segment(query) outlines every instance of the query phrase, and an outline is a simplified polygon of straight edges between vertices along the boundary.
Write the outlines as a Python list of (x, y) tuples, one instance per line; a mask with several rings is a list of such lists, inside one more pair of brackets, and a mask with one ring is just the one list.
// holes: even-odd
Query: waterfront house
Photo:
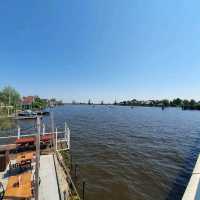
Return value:
[(22, 110), (31, 110), (33, 105), (33, 103), (35, 99), (35, 97), (33, 96), (26, 96), (28, 97), (23, 97), (22, 102)]

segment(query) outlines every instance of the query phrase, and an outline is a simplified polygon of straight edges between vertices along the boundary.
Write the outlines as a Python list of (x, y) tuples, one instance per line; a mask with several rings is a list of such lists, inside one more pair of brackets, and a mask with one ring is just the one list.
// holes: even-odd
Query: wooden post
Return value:
[(83, 191), (82, 195), (82, 199), (85, 200), (85, 181), (83, 181), (83, 184), (82, 193)]
[(72, 156), (70, 153), (70, 170), (72, 175), (73, 164), (72, 161), (73, 163)]
[(77, 169), (78, 165), (76, 164), (75, 163), (74, 176), (74, 182), (76, 186), (77, 178)]
[(35, 177), (35, 200), (39, 200), (39, 174), (40, 158), (40, 131), (41, 125), (40, 118), (38, 115), (37, 120), (37, 126), (38, 134), (36, 136), (36, 162)]

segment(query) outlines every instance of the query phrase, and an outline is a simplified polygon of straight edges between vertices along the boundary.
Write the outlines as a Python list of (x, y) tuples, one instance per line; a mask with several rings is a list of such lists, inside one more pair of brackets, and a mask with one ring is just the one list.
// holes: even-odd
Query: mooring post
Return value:
[(83, 181), (83, 183), (82, 188), (83, 186), (82, 191), (82, 199), (85, 200), (85, 181)]
[(58, 135), (58, 131), (56, 127), (56, 137), (55, 146), (57, 152), (57, 145)]
[(78, 165), (76, 163), (75, 165), (75, 170), (74, 174), (75, 172), (74, 177), (74, 182), (76, 186), (77, 176), (77, 169)]
[(68, 132), (67, 130), (68, 134), (68, 150), (70, 150), (70, 130), (71, 129), (67, 128)]
[(19, 125), (18, 128), (18, 139), (20, 138), (21, 132), (20, 134), (21, 131)]
[(72, 155), (70, 153), (70, 170), (72, 174), (73, 165), (72, 162)]

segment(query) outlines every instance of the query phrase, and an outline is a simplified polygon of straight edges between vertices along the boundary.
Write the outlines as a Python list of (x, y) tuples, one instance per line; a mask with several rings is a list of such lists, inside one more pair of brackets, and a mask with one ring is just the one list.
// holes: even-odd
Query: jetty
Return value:
[[(58, 131), (56, 127), (55, 131), (49, 132), (41, 131), (40, 119), (38, 116), (37, 121), (37, 133), (22, 135), (19, 128), (16, 136), (11, 136), (12, 143), (0, 145), (0, 199), (43, 200), (80, 200), (80, 197), (70, 175), (70, 169), (65, 164), (64, 158), (62, 155), (63, 151), (68, 155), (70, 148), (70, 129), (65, 122), (64, 131)], [(5, 137), (0, 138), (0, 140), (5, 138), (10, 139), (10, 135)]]

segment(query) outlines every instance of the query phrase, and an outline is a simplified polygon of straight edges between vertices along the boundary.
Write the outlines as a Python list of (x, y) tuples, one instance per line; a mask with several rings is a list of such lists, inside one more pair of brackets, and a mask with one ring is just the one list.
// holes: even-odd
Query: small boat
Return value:
[(41, 111), (43, 110), (34, 112), (30, 110), (25, 110), (27, 111), (23, 111), (17, 114), (19, 115), (14, 118), (17, 120), (32, 119), (36, 119), (38, 115), (40, 116), (47, 115), (51, 114), (47, 111)]
[(26, 110), (24, 111), (23, 111), (19, 113), (18, 112), (18, 116), (22, 116), (26, 117), (35, 116), (37, 115), (37, 113), (30, 110)]
[(30, 110), (26, 110), (24, 111), (23, 111), (19, 113), (18, 114), (16, 117), (14, 117), (15, 120), (19, 120), (32, 119), (36, 119), (37, 117), (37, 113)]

